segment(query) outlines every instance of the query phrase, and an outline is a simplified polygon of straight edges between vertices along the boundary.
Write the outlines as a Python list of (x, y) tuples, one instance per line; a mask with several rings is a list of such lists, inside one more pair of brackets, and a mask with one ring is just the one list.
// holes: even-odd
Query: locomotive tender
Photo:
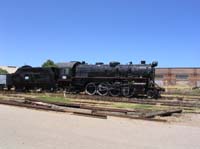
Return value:
[(15, 88), (15, 90), (19, 91), (28, 90), (33, 90), (39, 89), (48, 90), (55, 89), (56, 87), (59, 70), (56, 68), (46, 68), (38, 67), (24, 66), (20, 68), (15, 72), (16, 73), (11, 74), (11, 77), (12, 83)]
[(65, 90), (69, 92), (84, 92), (89, 95), (93, 95), (97, 94), (101, 96), (107, 96), (107, 95), (116, 97), (117, 96), (131, 97), (133, 96), (144, 95), (151, 98), (157, 98), (160, 96), (160, 92), (165, 90), (155, 83), (155, 67), (159, 64), (156, 62), (147, 65), (145, 61), (143, 61), (139, 64), (132, 64), (132, 61), (128, 64), (121, 64), (118, 62), (110, 62), (109, 64), (97, 63), (95, 65), (91, 64), (88, 64), (84, 62), (73, 61), (68, 63), (58, 63), (56, 68), (44, 68), (38, 67), (24, 66), (18, 69), (15, 73), (11, 74), (11, 78), (12, 86), (17, 90), (30, 90), (34, 89), (53, 90)]

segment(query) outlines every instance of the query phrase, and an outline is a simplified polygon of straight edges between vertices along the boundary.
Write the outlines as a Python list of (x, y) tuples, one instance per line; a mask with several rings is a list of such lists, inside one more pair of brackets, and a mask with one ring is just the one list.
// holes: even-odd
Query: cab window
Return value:
[(70, 68), (66, 68), (65, 67), (64, 72), (65, 75), (69, 75), (70, 73)]

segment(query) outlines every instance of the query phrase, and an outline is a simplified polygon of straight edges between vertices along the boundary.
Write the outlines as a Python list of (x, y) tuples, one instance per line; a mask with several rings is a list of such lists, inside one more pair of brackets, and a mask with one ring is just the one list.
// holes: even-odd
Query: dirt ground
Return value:
[(92, 118), (79, 116), (63, 113), (49, 112), (34, 110), (23, 108), (0, 105), (0, 149), (17, 149), (15, 148), (25, 149), (73, 149), (142, 149), (146, 148), (151, 149), (200, 149), (200, 144), (199, 140), (200, 136), (200, 115), (186, 114), (180, 117), (179, 116), (171, 118), (169, 123), (152, 122), (139, 120), (134, 120), (110, 117), (107, 120), (103, 119)]

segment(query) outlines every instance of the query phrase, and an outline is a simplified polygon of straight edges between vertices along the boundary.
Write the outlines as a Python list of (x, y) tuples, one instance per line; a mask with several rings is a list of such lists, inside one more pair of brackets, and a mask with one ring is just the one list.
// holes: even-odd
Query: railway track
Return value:
[[(0, 102), (0, 104), (17, 105), (17, 106), (30, 108), (61, 112), (69, 112), (78, 115), (90, 117), (94, 117), (106, 119), (108, 115), (109, 116), (113, 116), (125, 118), (144, 120), (155, 121), (159, 121), (163, 122), (167, 120), (154, 118), (154, 117), (161, 116), (170, 115), (174, 113), (180, 113), (184, 109), (189, 110), (200, 109), (200, 100), (194, 98), (192, 99), (184, 97), (184, 98), (169, 96), (171, 97), (164, 97), (159, 99), (137, 98), (112, 97), (104, 96), (91, 96), (83, 94), (67, 94), (63, 95), (63, 93), (44, 93), (50, 97), (54, 96), (57, 97), (63, 97), (71, 99), (76, 99), (71, 101), (74, 103), (65, 103), (57, 102), (45, 101), (39, 98), (43, 93), (36, 93), (28, 94), (12, 92), (0, 92), (3, 95), (7, 96), (11, 99), (19, 98), (24, 99), (25, 103), (19, 103), (14, 101), (8, 102)], [(167, 106), (163, 109), (157, 110), (156, 109), (152, 110), (145, 109), (141, 110), (133, 109), (127, 109), (109, 108), (109, 105), (114, 103), (113, 102), (141, 104), (150, 105)], [(40, 103), (49, 104), (44, 107)], [(35, 99), (29, 96), (35, 96)], [(53, 107), (55, 108), (51, 109)]]
[(169, 110), (161, 111), (156, 111), (144, 113), (139, 113), (138, 111), (122, 109), (109, 108), (99, 107), (94, 107), (85, 105), (75, 104), (67, 104), (55, 102), (43, 102), (39, 99), (27, 98), (23, 100), (16, 99), (6, 100), (0, 100), (0, 104), (29, 108), (39, 110), (51, 111), (60, 112), (64, 112), (71, 113), (75, 115), (98, 118), (105, 119), (109, 116), (110, 116), (133, 119), (142, 120), (152, 121), (161, 122), (166, 122), (168, 121), (164, 119), (154, 118), (157, 116), (170, 116), (174, 113), (180, 113), (183, 111), (180, 109)]
[[(83, 94), (72, 94), (54, 93), (47, 93), (51, 96), (56, 96), (68, 98), (77, 99), (87, 99), (96, 101), (100, 101), (119, 102), (131, 103), (140, 104), (156, 105), (169, 106), (177, 107), (196, 108), (200, 108), (200, 98), (193, 98), (192, 99), (190, 95), (188, 99), (187, 96), (181, 97), (171, 96), (163, 97), (159, 99), (155, 99), (141, 98), (143, 97), (137, 98), (131, 98), (119, 97), (101, 96), (95, 96), (97, 95), (92, 96)], [(0, 93), (8, 96), (15, 97), (20, 97), (20, 93), (19, 93), (12, 91), (8, 92), (2, 91)], [(41, 93), (38, 94), (41, 95)]]
[[(118, 97), (100, 96), (96, 96), (82, 95), (66, 94), (65, 96), (66, 98), (81, 99), (87, 99), (101, 101), (121, 102), (130, 103), (141, 104), (158, 105), (168, 106), (185, 107), (193, 107), (200, 108), (200, 101), (195, 99), (189, 99), (172, 97), (156, 99), (140, 98), (130, 98)], [(61, 94), (56, 94), (62, 96), (64, 96)]]

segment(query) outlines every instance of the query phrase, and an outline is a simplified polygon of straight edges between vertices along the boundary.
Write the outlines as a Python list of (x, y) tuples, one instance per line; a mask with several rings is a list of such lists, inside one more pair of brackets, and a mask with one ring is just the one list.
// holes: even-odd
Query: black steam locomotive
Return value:
[(73, 61), (68, 63), (58, 63), (56, 68), (44, 68), (38, 67), (24, 66), (18, 69), (15, 73), (11, 74), (10, 79), (11, 85), (17, 90), (33, 90), (38, 89), (55, 91), (56, 90), (65, 90), (69, 92), (84, 92), (89, 95), (93, 95), (97, 94), (101, 96), (107, 96), (107, 95), (116, 97), (117, 96), (131, 97), (133, 96), (144, 95), (151, 98), (157, 98), (160, 96), (160, 92), (164, 90), (155, 83), (155, 67), (159, 64), (156, 62), (147, 65), (145, 61), (141, 61), (141, 64), (132, 64), (132, 62), (126, 65), (121, 64), (118, 62), (110, 62), (109, 64), (97, 63), (95, 65), (89, 64), (82, 62)]

